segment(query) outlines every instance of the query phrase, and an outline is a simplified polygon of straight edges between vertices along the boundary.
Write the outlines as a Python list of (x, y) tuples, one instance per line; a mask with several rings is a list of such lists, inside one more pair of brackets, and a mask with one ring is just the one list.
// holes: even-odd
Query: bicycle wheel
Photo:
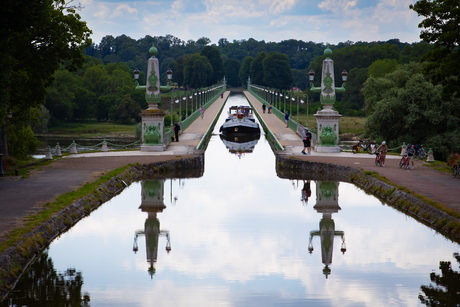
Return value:
[(404, 158), (406, 157), (402, 157), (399, 163), (399, 168), (402, 168), (404, 164)]
[(425, 150), (421, 150), (418, 155), (418, 156), (420, 159), (424, 159), (426, 155), (424, 151)]
[(375, 165), (378, 166), (379, 164), (378, 154), (377, 156), (376, 154), (375, 161)]
[(379, 160), (379, 166), (382, 167), (383, 163), (383, 161), (381, 157)]
[(372, 154), (372, 150), (370, 145), (368, 145), (366, 149), (366, 150), (368, 154)]
[(458, 172), (458, 168), (456, 164), (454, 164), (452, 168), (452, 177), (454, 178), (458, 176), (459, 175)]

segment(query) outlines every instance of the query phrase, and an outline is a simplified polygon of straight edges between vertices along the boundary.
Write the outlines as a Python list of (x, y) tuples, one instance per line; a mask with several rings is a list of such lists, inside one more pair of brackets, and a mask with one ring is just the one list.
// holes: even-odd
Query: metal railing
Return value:
[[(246, 98), (253, 109), (259, 121), (263, 127), (267, 138), (270, 140), (277, 150), (284, 150), (284, 148), (273, 133), (260, 115), (256, 108), (254, 106), (250, 101), (250, 99), (246, 96), (246, 92), (245, 94)], [(265, 101), (260, 98), (252, 93), (251, 94), (257, 99), (261, 102), (264, 103)]]
[[(205, 89), (202, 91), (211, 91), (207, 96), (207, 101), (204, 102), (203, 107), (206, 111), (219, 97), (226, 89), (226, 83), (223, 84), (215, 85)], [(200, 109), (198, 108), (193, 112), (189, 116), (179, 123), (181, 127), (181, 131), (183, 131), (189, 127), (200, 115)], [(163, 139), (163, 143), (167, 146), (171, 141), (174, 135), (173, 127), (171, 127), (169, 131), (164, 132)]]

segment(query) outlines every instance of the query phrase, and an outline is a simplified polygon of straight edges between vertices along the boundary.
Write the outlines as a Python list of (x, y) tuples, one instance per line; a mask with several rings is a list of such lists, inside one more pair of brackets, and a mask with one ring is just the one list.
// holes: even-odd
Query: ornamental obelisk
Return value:
[[(322, 70), (321, 87), (314, 87), (312, 81), (310, 84), (310, 92), (320, 92), (320, 99), (323, 109), (314, 114), (317, 120), (317, 141), (316, 152), (322, 152), (335, 153), (341, 151), (339, 145), (339, 122), (341, 115), (332, 108), (336, 100), (336, 93), (345, 92), (345, 81), (341, 87), (335, 87), (334, 72), (334, 64), (330, 57), (332, 54), (332, 50), (328, 48), (324, 52), (326, 58), (323, 62)], [(346, 81), (347, 74), (344, 70), (341, 77)]]

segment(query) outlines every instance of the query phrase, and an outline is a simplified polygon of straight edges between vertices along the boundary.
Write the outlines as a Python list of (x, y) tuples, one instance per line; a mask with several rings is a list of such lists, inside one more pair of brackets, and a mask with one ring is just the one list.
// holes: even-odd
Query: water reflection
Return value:
[(334, 236), (340, 236), (342, 240), (341, 250), (344, 255), (346, 249), (344, 231), (335, 231), (335, 224), (331, 214), (336, 213), (341, 209), (338, 203), (338, 190), (339, 182), (316, 181), (316, 187), (317, 201), (315, 206), (313, 207), (318, 213), (322, 213), (322, 218), (319, 224), (319, 230), (311, 231), (310, 234), (309, 246), (308, 248), (310, 253), (314, 251), (312, 239), (316, 236), (320, 237), (322, 261), (324, 265), (323, 272), (327, 279), (331, 272), (330, 265), (332, 264)]
[(252, 153), (260, 138), (260, 134), (236, 134), (238, 133), (230, 134), (220, 134), (220, 138), (230, 153), (237, 155), (239, 159), (247, 153)]
[(48, 251), (44, 251), (35, 261), (31, 266), (29, 270), (20, 280), (13, 291), (8, 298), (0, 304), (0, 306), (47, 306), (51, 307), (72, 306), (89, 306), (90, 297), (88, 293), (82, 294), (83, 279), (81, 271), (77, 271), (73, 268), (68, 268), (64, 273), (58, 273), (55, 269), (52, 259), (48, 257)]
[[(440, 261), (439, 269), (441, 270), (441, 275), (437, 275), (434, 271), (430, 275), (430, 279), (432, 283), (428, 286), (422, 285), (421, 288), (423, 295), (419, 293), (419, 298), (422, 303), (428, 306), (460, 306), (460, 273), (453, 270), (450, 261)], [(460, 253), (454, 253), (455, 260), (460, 264)]]
[(154, 180), (142, 180), (141, 183), (142, 190), (141, 204), (139, 208), (143, 212), (147, 212), (148, 216), (144, 225), (144, 230), (139, 230), (135, 231), (133, 250), (136, 254), (138, 250), (138, 240), (139, 236), (145, 236), (146, 252), (147, 261), (151, 266), (147, 269), (152, 279), (156, 271), (154, 264), (157, 260), (158, 256), (158, 247), (160, 235), (166, 237), (166, 250), (168, 254), (171, 250), (169, 231), (165, 230), (160, 230), (160, 222), (157, 217), (157, 213), (162, 212), (165, 208), (163, 195), (164, 193), (164, 179), (156, 179)]

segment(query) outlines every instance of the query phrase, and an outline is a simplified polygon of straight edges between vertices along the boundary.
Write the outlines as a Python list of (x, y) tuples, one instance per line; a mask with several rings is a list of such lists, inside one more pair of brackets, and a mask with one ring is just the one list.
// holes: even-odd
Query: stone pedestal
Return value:
[(432, 149), (430, 148), (429, 152), (428, 153), (427, 160), (425, 161), (429, 162), (433, 162), (435, 161)]
[(55, 151), (54, 156), (58, 156), (61, 157), (62, 155), (61, 148), (58, 142), (55, 149)]
[(339, 153), (341, 150), (339, 146), (339, 121), (342, 116), (336, 111), (332, 109), (332, 105), (326, 104), (322, 106), (325, 109), (318, 111), (315, 115), (317, 122), (317, 137), (315, 150), (318, 152), (329, 153)]
[[(164, 120), (165, 114), (163, 110), (156, 108), (149, 109), (145, 110), (140, 114), (142, 119), (142, 140), (143, 144), (141, 146), (141, 151), (151, 152), (155, 152), (164, 151), (166, 147), (164, 140)], [(159, 134), (159, 138), (156, 142), (157, 144), (150, 143), (145, 134), (149, 131), (149, 127), (154, 127)]]
[(70, 154), (78, 154), (77, 147), (76, 148), (76, 144), (73, 140), (73, 144), (72, 142), (70, 149)]
[(108, 148), (107, 143), (105, 140), (105, 138), (102, 144), (101, 151), (104, 152), (108, 152)]
[(48, 146), (45, 152), (45, 158), (46, 160), (50, 160), (54, 159), (52, 157), (50, 146)]

